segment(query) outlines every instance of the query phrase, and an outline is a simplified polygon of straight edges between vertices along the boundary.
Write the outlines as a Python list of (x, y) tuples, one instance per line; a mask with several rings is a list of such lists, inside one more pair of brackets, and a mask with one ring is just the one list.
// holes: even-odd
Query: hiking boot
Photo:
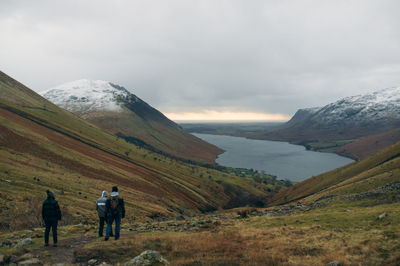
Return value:
[(45, 248), (46, 247), (50, 245), (47, 243), (44, 244)]
[(104, 240), (104, 241), (108, 241), (109, 237), (106, 236)]
[(57, 243), (55, 243), (54, 242), (53, 247), (57, 247)]

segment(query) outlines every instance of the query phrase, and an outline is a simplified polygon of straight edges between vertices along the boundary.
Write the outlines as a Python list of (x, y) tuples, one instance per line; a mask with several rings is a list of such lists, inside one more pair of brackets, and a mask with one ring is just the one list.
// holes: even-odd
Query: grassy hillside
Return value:
[[(89, 116), (84, 116), (86, 120), (96, 125), (110, 133), (118, 135), (129, 141), (133, 140), (134, 143), (139, 144), (154, 150), (175, 157), (202, 163), (215, 164), (215, 160), (218, 154), (223, 152), (221, 149), (202, 140), (186, 132), (176, 124), (169, 120), (157, 111), (159, 117), (163, 117), (163, 119), (147, 118), (143, 115), (139, 115), (128, 108), (124, 107), (124, 111), (120, 113), (110, 112), (103, 112), (100, 114), (92, 114)], [(147, 109), (154, 109), (148, 106)]]
[(62, 207), (64, 215), (63, 223), (89, 222), (95, 218), (94, 203), (103, 189), (110, 190), (112, 185), (118, 185), (127, 203), (128, 220), (170, 216), (181, 214), (191, 214), (260, 201), (268, 195), (270, 190), (266, 184), (254, 182), (251, 178), (242, 178), (212, 169), (192, 165), (171, 159), (131, 144), (122, 139), (105, 132), (75, 115), (57, 107), (15, 80), (0, 72), (0, 203), (0, 229), (7, 230), (36, 226), (40, 224), (39, 212), (41, 202), (44, 198), (46, 189), (53, 189)]
[(376, 135), (365, 137), (335, 149), (337, 150), (334, 151), (340, 155), (351, 157), (357, 160), (362, 159), (374, 154), (383, 149), (400, 141), (400, 128), (399, 128), (383, 133)]
[(273, 204), (281, 204), (296, 200), (300, 200), (311, 195), (318, 195), (330, 193), (334, 190), (347, 188), (351, 190), (350, 187), (360, 190), (368, 190), (393, 181), (400, 180), (400, 142), (389, 147), (383, 150), (362, 160), (334, 170), (308, 179), (289, 188), (273, 196), (268, 203)]

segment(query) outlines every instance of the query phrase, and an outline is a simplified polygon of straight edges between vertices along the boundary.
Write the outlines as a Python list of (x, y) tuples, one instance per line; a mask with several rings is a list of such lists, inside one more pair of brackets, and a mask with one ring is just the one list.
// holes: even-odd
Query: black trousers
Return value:
[(105, 217), (99, 217), (99, 235), (100, 237), (103, 236), (104, 226), (105, 221), (106, 221)]
[[(104, 224), (107, 223), (107, 219), (104, 217), (99, 217), (99, 231), (98, 233), (101, 238), (103, 235), (104, 228)], [(113, 236), (113, 234), (111, 230), (111, 235), (109, 236)]]
[(45, 233), (45, 243), (48, 244), (49, 242), (49, 238), (50, 228), (52, 229), (53, 241), (54, 244), (58, 243), (57, 242), (57, 230), (58, 220), (53, 221), (45, 220), (45, 228), (46, 226)]

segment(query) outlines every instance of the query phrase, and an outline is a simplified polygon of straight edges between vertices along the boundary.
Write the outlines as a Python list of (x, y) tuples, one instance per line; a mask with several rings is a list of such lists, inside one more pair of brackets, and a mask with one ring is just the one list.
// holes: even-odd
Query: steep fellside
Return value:
[(57, 86), (42, 93), (43, 96), (55, 104), (76, 114), (112, 134), (117, 135), (129, 141), (153, 150), (180, 158), (204, 163), (215, 164), (216, 156), (223, 151), (215, 146), (207, 143), (185, 131), (175, 123), (167, 118), (160, 112), (124, 88), (106, 81), (94, 80), (78, 80)]
[(266, 184), (255, 183), (251, 178), (242, 178), (212, 169), (187, 164), (149, 151), (103, 131), (73, 114), (56, 106), (0, 71), (0, 207), (0, 230), (10, 230), (40, 225), (40, 205), (46, 189), (53, 189), (63, 209), (64, 216), (63, 223), (86, 222), (94, 219), (95, 215), (93, 204), (103, 189), (109, 190), (112, 185), (118, 185), (126, 201), (128, 211), (127, 220), (169, 216), (181, 214), (190, 214), (259, 201), (268, 195)]
[(334, 170), (308, 179), (289, 188), (279, 193), (272, 198), (269, 203), (274, 205), (277, 204), (283, 204), (292, 201), (300, 200), (318, 193), (319, 195), (324, 194), (328, 191), (337, 190), (346, 187), (351, 190), (361, 190), (368, 191), (395, 181), (400, 181), (400, 141), (392, 146), (362, 160)]
[(356, 160), (363, 159), (367, 157), (376, 153), (384, 148), (394, 144), (400, 141), (400, 128), (398, 128), (393, 130), (383, 133), (371, 136), (365, 137), (346, 145), (339, 147), (335, 152), (341, 155), (351, 157)]
[(288, 122), (281, 126), (282, 127), (287, 128), (295, 125), (304, 121), (308, 119), (322, 108), (316, 107), (314, 108), (309, 108), (299, 109), (295, 114)]

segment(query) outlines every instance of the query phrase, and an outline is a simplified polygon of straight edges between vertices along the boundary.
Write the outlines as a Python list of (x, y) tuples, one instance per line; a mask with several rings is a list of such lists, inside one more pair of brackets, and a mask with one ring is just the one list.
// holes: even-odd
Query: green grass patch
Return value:
[(306, 146), (307, 148), (315, 151), (324, 152), (329, 152), (331, 153), (336, 151), (337, 149), (338, 148), (344, 145), (354, 142), (356, 140), (339, 140), (341, 141), (322, 142), (311, 142), (306, 144)]
[[(259, 228), (272, 227), (282, 227), (286, 226), (303, 227), (317, 226), (324, 230), (331, 230), (334, 228), (340, 228), (349, 233), (357, 231), (361, 229), (365, 230), (380, 229), (391, 230), (400, 229), (400, 222), (398, 218), (400, 215), (400, 203), (386, 204), (364, 207), (362, 205), (372, 204), (372, 201), (357, 202), (339, 201), (324, 208), (317, 208), (305, 212), (301, 211), (289, 216), (263, 217), (253, 217), (246, 222), (248, 226)], [(377, 217), (383, 213), (387, 213), (387, 216), (383, 220), (378, 220)]]

